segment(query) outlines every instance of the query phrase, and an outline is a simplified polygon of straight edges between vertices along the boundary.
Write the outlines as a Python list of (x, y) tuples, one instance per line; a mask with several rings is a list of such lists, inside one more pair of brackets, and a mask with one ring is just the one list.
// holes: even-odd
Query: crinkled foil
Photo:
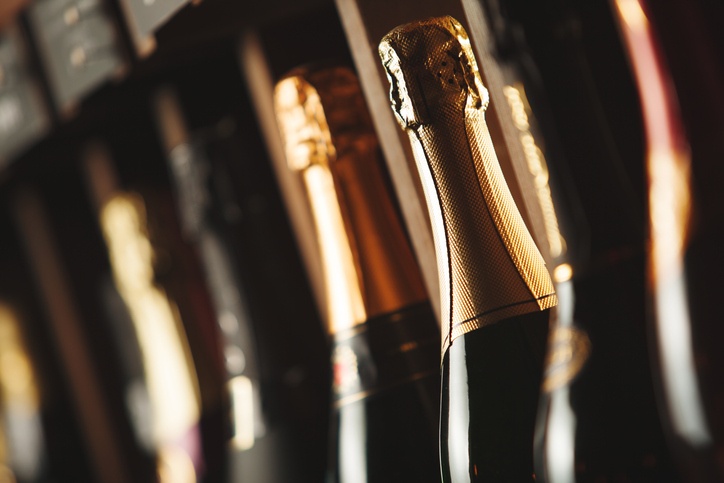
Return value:
[(554, 288), (543, 259), (524, 223), (503, 176), (484, 117), (489, 98), (480, 76), (467, 34), (459, 23), (451, 17), (439, 17), (398, 27), (382, 38), (379, 51), (391, 85), (391, 103), (399, 122), (409, 135), (430, 213), (440, 277), (444, 352), (454, 339), (466, 333), (509, 317), (547, 309), (557, 304)]

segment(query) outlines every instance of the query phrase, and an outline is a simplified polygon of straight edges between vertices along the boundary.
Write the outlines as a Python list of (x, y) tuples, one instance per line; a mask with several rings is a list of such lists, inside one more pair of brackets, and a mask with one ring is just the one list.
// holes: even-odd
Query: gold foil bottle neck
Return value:
[(429, 111), (429, 101), (453, 109), (486, 109), (489, 103), (489, 94), (483, 84), (467, 33), (453, 17), (440, 17), (401, 26), (389, 33), (381, 42), (379, 51), (391, 85), (390, 95), (393, 109), (403, 128), (413, 128), (418, 125), (435, 122), (435, 113)]
[(557, 303), (554, 288), (542, 257), (525, 225), (503, 176), (484, 117), (488, 102), (488, 93), (482, 82), (468, 37), (461, 25), (452, 17), (439, 17), (398, 27), (384, 37), (378, 49), (391, 86), (390, 95), (392, 106), (402, 126), (408, 133), (424, 190), (432, 225), (440, 278), (443, 333), (443, 351), (460, 335), (506, 318), (552, 307)]
[(378, 142), (356, 76), (348, 69), (340, 67), (300, 69), (292, 72), (277, 84), (274, 97), (276, 114), (290, 169), (301, 172), (315, 222), (319, 251), (322, 258), (330, 332), (335, 333), (365, 322), (368, 318), (396, 311), (427, 298), (417, 266), (384, 178)]

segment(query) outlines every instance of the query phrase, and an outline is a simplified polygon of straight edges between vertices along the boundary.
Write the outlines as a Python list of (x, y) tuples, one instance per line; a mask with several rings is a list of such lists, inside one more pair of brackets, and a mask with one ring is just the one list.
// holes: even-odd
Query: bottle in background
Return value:
[[(174, 185), (177, 208), (185, 239), (194, 246), (199, 257), (205, 283), (210, 295), (223, 349), (226, 377), (225, 388), (229, 399), (228, 418), (230, 425), (226, 450), (232, 460), (246, 460), (246, 466), (251, 465), (257, 469), (256, 481), (274, 481), (274, 459), (283, 458), (283, 454), (268, 453), (272, 458), (257, 457), (257, 462), (244, 457), (243, 453), (252, 449), (267, 432), (262, 410), (259, 365), (252, 317), (249, 310), (246, 290), (239, 273), (232, 240), (229, 235), (228, 217), (233, 213), (240, 217), (238, 205), (227, 195), (223, 170), (212, 162), (207, 149), (223, 134), (213, 128), (193, 139), (188, 130), (175, 93), (168, 88), (157, 93), (155, 100), (155, 112)], [(229, 465), (228, 481), (244, 481), (243, 473), (233, 461)]]
[(439, 481), (436, 440), (439, 388), (437, 323), (426, 296), (419, 272), (382, 170), (379, 146), (355, 75), (347, 67), (298, 68), (277, 83), (274, 95), (276, 114), (290, 169), (298, 171), (305, 187), (314, 221), (321, 260), (325, 291), (327, 326), (332, 341), (333, 399), (329, 480), (347, 483), (414, 481)]
[(721, 161), (724, 149), (721, 131), (724, 121), (724, 98), (720, 90), (724, 80), (723, 47), (718, 30), (724, 17), (724, 8), (714, 2), (647, 2), (643, 0), (617, 0), (610, 2), (627, 48), (632, 70), (638, 86), (647, 142), (646, 167), (648, 178), (649, 226), (648, 288), (652, 323), (651, 346), (655, 355), (658, 389), (669, 441), (687, 482), (715, 482), (724, 480), (724, 419), (722, 415), (724, 388), (721, 377), (724, 361), (719, 342), (724, 334), (720, 321), (718, 299), (723, 287), (719, 271), (724, 265), (721, 247), (724, 240), (724, 227), (720, 197), (724, 172)]
[[(277, 188), (251, 113), (242, 91), (236, 64), (233, 58), (230, 65), (204, 71), (209, 75), (187, 76), (174, 82), (173, 90), (154, 91), (157, 131), (161, 134), (166, 175), (170, 174), (183, 235), (200, 265), (198, 282), (209, 292), (217, 335), (227, 349), (229, 367), (221, 367), (230, 398), (224, 410), (223, 440), (230, 444), (219, 450), (228, 460), (228, 478), (232, 481), (271, 482), (321, 481), (326, 463), (329, 372), (326, 341), (285, 216)], [(239, 349), (244, 353), (244, 369), (240, 366)], [(228, 315), (232, 311), (236, 320), (235, 325)], [(237, 376), (249, 377), (250, 385)]]
[(34, 289), (31, 274), (26, 263), (18, 237), (4, 210), (0, 217), (0, 310), (0, 481), (31, 483), (48, 481), (67, 482), (88, 481), (94, 478), (87, 441), (79, 423), (77, 398), (83, 396), (73, 392), (66, 372), (67, 368), (59, 356), (57, 344)]
[[(91, 287), (86, 278), (78, 276), (102, 268), (102, 260), (99, 256), (101, 243), (83, 191), (81, 177), (66, 165), (54, 165), (53, 176), (25, 185), (14, 193), (11, 200), (11, 207), (22, 246), (26, 254), (48, 323), (65, 371), (92, 467), (94, 480), (102, 482), (155, 481), (154, 455), (150, 449), (141, 445), (132, 431), (129, 406), (135, 401), (127, 398), (125, 379), (119, 363), (118, 342), (113, 340), (112, 329), (99, 306), (103, 289), (97, 278)], [(138, 416), (146, 414), (140, 410)]]
[[(199, 320), (188, 309), (193, 307), (193, 298), (205, 295), (194, 290), (194, 283), (186, 284), (190, 274), (184, 270), (184, 261), (179, 259), (179, 247), (168, 242), (175, 238), (174, 229), (178, 230), (169, 219), (159, 195), (124, 189), (108, 152), (102, 145), (91, 145), (86, 152), (84, 160), (87, 182), (107, 251), (113, 282), (108, 291), (118, 294), (115, 310), (106, 304), (108, 313), (126, 319), (116, 324), (117, 330), (122, 327), (126, 334), (121, 350), (127, 356), (127, 363), (141, 368), (141, 375), (129, 389), (129, 396), (137, 390), (141, 394), (135, 404), (145, 408), (145, 417), (133, 419), (138, 438), (157, 453), (157, 472), (161, 481), (200, 481), (207, 470), (204, 455), (209, 449), (202, 437), (201, 422), (204, 410), (199, 384), (209, 385), (208, 373), (214, 370), (213, 360), (199, 360), (199, 350), (192, 354), (190, 334), (195, 335), (186, 327)], [(179, 288), (191, 302), (179, 303)]]
[[(550, 5), (531, 6), (525, 2), (482, 1), (495, 40), (491, 48), (505, 75), (505, 93), (537, 192), (545, 228), (541, 250), (549, 263), (559, 303), (554, 310), (536, 428), (535, 449), (536, 481), (563, 482), (627, 479), (631, 481), (676, 481), (658, 417), (646, 340), (644, 309), (644, 266), (642, 200), (628, 194), (633, 183), (624, 163), (637, 160), (638, 146), (613, 135), (609, 119), (600, 111), (600, 104), (616, 102), (616, 107), (634, 112), (622, 94), (607, 100), (591, 77), (587, 62), (606, 61), (585, 51), (580, 36), (590, 30), (612, 28), (612, 20), (605, 15), (585, 16), (571, 8), (568, 12)], [(618, 57), (619, 63), (610, 62), (610, 78), (626, 77), (620, 49), (609, 48), (606, 55)], [(544, 52), (557, 55), (555, 68), (537, 66)], [(544, 28), (554, 24), (563, 32), (567, 22), (571, 33), (551, 32)], [(528, 44), (527, 33), (536, 41), (535, 50)], [(567, 124), (579, 124), (587, 129), (571, 129)]]

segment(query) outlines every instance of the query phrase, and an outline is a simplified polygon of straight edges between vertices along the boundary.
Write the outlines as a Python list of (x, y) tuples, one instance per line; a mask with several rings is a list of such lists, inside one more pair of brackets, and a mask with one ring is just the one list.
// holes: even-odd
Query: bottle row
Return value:
[[(371, 71), (355, 71), (350, 62), (315, 61), (258, 81), (267, 65), (255, 58), (254, 41), (274, 52), (274, 40), (249, 36), (241, 48), (246, 80), (241, 80), (234, 48), (219, 48), (147, 82), (121, 85), (93, 122), (45, 141), (2, 182), (0, 221), (0, 411), (0, 470), (8, 481), (461, 482), (485, 481), (608, 482), (724, 481), (720, 412), (722, 395), (719, 308), (722, 224), (722, 115), (720, 43), (708, 36), (722, 12), (703, 3), (654, 5), (641, 0), (618, 0), (594, 6), (563, 6), (554, 12), (513, 1), (476, 4), (487, 20), (488, 43), (483, 47), (449, 14), (402, 24), (374, 42), (378, 68), (387, 81), (386, 115), (397, 120), (394, 132), (382, 131)], [(424, 200), (426, 220), (413, 221), (407, 196)], [(412, 193), (400, 189), (400, 163), (415, 177)], [(433, 259), (424, 257), (419, 226), (429, 229)], [(390, 157), (391, 138), (405, 141), (400, 158)], [(338, 12), (343, 23), (353, 16), (340, 0)], [(277, 161), (275, 182), (265, 151)], [(296, 236), (287, 224), (277, 182)], [(467, 9), (468, 29), (478, 29)], [(247, 83), (252, 99), (240, 94)]]

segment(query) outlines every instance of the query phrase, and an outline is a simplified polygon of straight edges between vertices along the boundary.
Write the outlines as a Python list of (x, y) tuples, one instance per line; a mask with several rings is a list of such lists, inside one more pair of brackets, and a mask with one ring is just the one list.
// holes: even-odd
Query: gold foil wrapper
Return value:
[(547, 309), (557, 304), (553, 285), (542, 257), (525, 225), (503, 176), (484, 117), (489, 98), (480, 76), (467, 34), (459, 23), (451, 17), (439, 17), (398, 27), (384, 37), (378, 49), (391, 85), (390, 95), (393, 109), (401, 125), (409, 135), (430, 213), (440, 278), (443, 333), (443, 352), (460, 335), (509, 317)]
[(356, 76), (349, 69), (341, 67), (297, 69), (280, 81), (275, 88), (275, 109), (289, 167), (302, 175), (315, 222), (326, 287), (330, 332), (336, 333), (362, 323), (371, 317), (388, 313), (427, 299), (419, 271), (384, 177), (379, 146)]

